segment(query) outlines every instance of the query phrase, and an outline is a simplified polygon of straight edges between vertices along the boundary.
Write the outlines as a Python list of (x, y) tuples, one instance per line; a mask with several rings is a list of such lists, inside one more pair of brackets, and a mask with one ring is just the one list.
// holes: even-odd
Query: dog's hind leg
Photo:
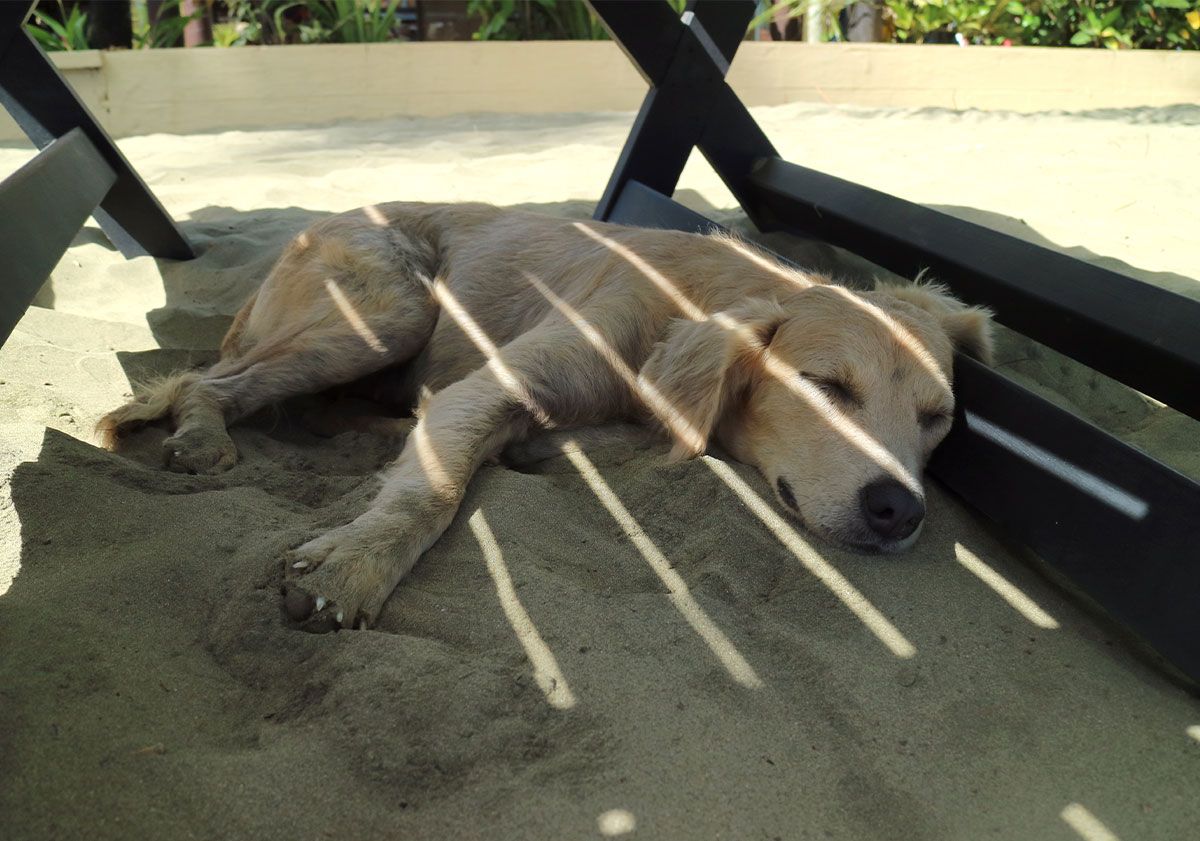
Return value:
[(188, 473), (216, 473), (236, 464), (237, 452), (226, 426), (274, 402), (350, 382), (410, 358), (426, 343), (436, 321), (437, 307), (429, 290), (428, 272), (432, 270), (432, 250), (401, 232), (366, 226), (350, 218), (336, 217), (307, 231), (291, 244), (262, 287), (237, 316), (222, 346), (223, 358), (206, 372), (180, 374), (148, 387), (138, 399), (104, 417), (98, 426), (106, 444), (112, 446), (123, 430), (170, 414), (176, 430), (164, 443), (164, 457), (169, 468)]

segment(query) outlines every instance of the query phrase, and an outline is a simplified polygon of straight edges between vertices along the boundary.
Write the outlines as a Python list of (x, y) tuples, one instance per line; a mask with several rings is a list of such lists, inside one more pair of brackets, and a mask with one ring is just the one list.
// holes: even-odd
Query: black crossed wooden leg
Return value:
[(73, 129), (79, 129), (115, 174), (116, 181), (93, 214), (111, 241), (127, 257), (149, 254), (160, 258), (191, 259), (195, 254), (174, 222), (35, 42), (21, 27), (31, 4), (4, 1), (0, 6), (0, 101), (38, 148), (44, 148)]
[(691, 4), (680, 18), (664, 0), (631, 3), (626, 0), (591, 0), (591, 6), (651, 86), (596, 212), (597, 220), (608, 219), (628, 182), (637, 181), (664, 195), (671, 196), (693, 147), (699, 147), (736, 196), (742, 201), (742, 187), (755, 158), (776, 155), (774, 150), (723, 79), (757, 7), (754, 0), (724, 0)]
[(0, 310), (0, 345), (5, 341), (86, 219), (116, 180), (116, 175), (78, 128), (52, 142), (44, 151), (0, 184)]
[[(964, 299), (993, 307), (1000, 321), (1196, 418), (1200, 413), (1200, 304), (1138, 281), (846, 181), (782, 161), (723, 78), (734, 49), (733, 3), (697, 1), (689, 7), (717, 49), (706, 48), (698, 31), (674, 16), (668, 5), (593, 1), (593, 6), (652, 87), (596, 213), (598, 220), (703, 232), (718, 226), (669, 199), (693, 145), (701, 150), (760, 230), (787, 229), (841, 245), (907, 277), (928, 265)], [(978, 510), (1000, 524), (1194, 679), (1200, 679), (1200, 485), (971, 359), (956, 360), (958, 417), (950, 435), (935, 454), (929, 472)]]

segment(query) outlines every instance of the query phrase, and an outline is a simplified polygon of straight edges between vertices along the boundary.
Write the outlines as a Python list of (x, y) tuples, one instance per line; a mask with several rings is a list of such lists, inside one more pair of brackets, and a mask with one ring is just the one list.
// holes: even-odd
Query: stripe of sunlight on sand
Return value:
[(914, 656), (917, 650), (890, 621), (859, 591), (839, 572), (819, 555), (797, 531), (793, 528), (726, 463), (710, 456), (703, 456), (701, 461), (729, 487), (792, 554), (835, 595), (839, 598), (896, 657), (906, 659)]
[(955, 542), (955, 555), (958, 563), (978, 578), (1031, 623), (1043, 629), (1056, 629), (1060, 627), (1058, 622), (1023, 592), (988, 565), (975, 554), (961, 544)]
[(519, 599), (502, 552), (482, 510), (476, 510), (469, 519), (468, 523), (482, 551), (502, 608), (534, 670), (534, 678), (550, 705), (558, 709), (570, 709), (576, 705), (576, 700), (554, 656)]
[(1085, 807), (1078, 803), (1071, 803), (1061, 811), (1060, 816), (1079, 836), (1087, 841), (1119, 841), (1119, 837), (1105, 826), (1100, 820)]
[(563, 451), (603, 506), (618, 523), (627, 536), (668, 590), (670, 600), (688, 623), (703, 640), (737, 683), (749, 689), (760, 689), (764, 684), (755, 671), (691, 595), (686, 584), (641, 526), (612, 490), (594, 465), (574, 442), (570, 441), (563, 444)]
[(336, 280), (326, 277), (324, 284), (331, 298), (350, 326), (368, 346), (373, 351), (381, 355), (386, 355), (388, 350), (378, 336), (365, 322), (342, 291)]
[(1, 482), (0, 487), (0, 529), (11, 535), (12, 539), (0, 543), (0, 597), (7, 592), (21, 569), (21, 557), (23, 544), (21, 522), (12, 498), (11, 482)]
[(692, 424), (682, 417), (677, 409), (650, 383), (640, 380), (637, 374), (621, 357), (603, 335), (576, 310), (532, 273), (523, 272), (525, 279), (575, 327), (618, 375), (629, 388), (634, 391), (670, 431), (695, 449), (702, 449), (705, 442), (702, 433)]

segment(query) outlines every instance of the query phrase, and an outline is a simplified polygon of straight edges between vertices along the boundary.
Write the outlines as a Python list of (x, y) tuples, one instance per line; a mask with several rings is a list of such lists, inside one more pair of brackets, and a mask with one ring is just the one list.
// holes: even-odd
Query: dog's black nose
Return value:
[(864, 487), (860, 494), (860, 503), (865, 520), (874, 532), (887, 540), (901, 540), (910, 536), (919, 526), (925, 515), (924, 502), (898, 481), (887, 478), (878, 480)]

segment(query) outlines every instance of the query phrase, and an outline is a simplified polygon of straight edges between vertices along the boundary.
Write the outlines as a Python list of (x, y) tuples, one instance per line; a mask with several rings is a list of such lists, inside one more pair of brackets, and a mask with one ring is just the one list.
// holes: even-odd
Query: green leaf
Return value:
[(61, 51), (65, 49), (62, 40), (54, 36), (52, 33), (33, 25), (26, 25), (26, 30), (34, 39), (44, 51)]
[(1101, 18), (1099, 28), (1104, 29), (1110, 28), (1115, 21), (1121, 16), (1122, 11), (1120, 7), (1118, 7), (1111, 10)]
[(1071, 38), (1069, 44), (1077, 46), (1091, 44), (1093, 40), (1092, 36), (1085, 32), (1076, 32)]

